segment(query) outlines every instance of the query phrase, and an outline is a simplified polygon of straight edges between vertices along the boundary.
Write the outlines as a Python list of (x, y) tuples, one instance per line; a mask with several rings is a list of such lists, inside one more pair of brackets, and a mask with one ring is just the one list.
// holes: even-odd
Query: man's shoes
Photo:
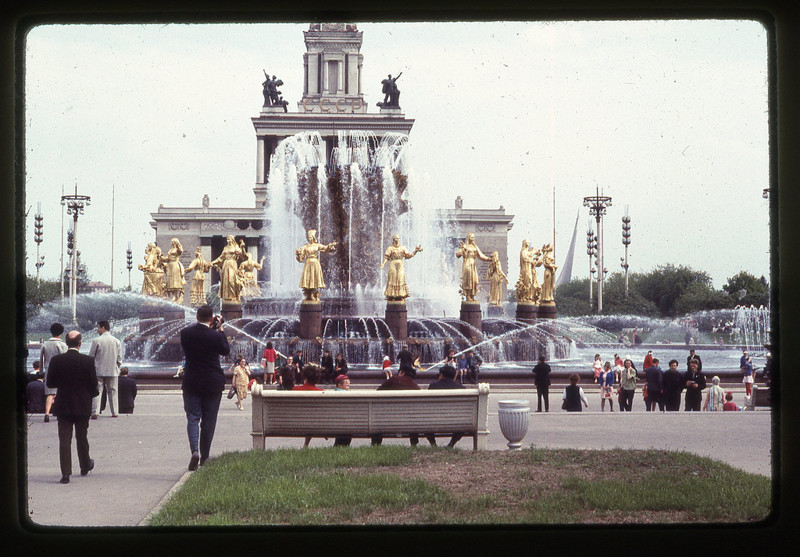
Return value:
[(63, 484), (67, 484), (70, 482), (70, 478), (69, 475), (63, 475), (60, 480), (60, 483)]
[(189, 463), (188, 468), (189, 471), (193, 471), (197, 470), (198, 466), (198, 463), (200, 459), (200, 456), (198, 452), (193, 452)]
[(95, 420), (98, 419), (98, 415), (97, 414), (93, 414), (92, 416), (91, 414), (91, 419)]
[(50, 420), (50, 416), (49, 414), (45, 414), (44, 419), (44, 423), (48, 423)]
[(90, 459), (89, 463), (89, 467), (80, 471), (81, 476), (85, 476), (92, 470), (93, 470), (95, 463), (93, 459)]
[(113, 418), (117, 418), (118, 416), (118, 414), (112, 414), (111, 418), (112, 417)]

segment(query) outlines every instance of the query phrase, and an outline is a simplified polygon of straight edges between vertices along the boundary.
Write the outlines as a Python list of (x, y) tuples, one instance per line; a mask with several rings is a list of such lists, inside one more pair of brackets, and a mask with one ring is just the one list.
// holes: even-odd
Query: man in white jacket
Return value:
[(118, 417), (117, 386), (121, 363), (121, 342), (110, 334), (110, 325), (108, 321), (99, 321), (97, 329), (99, 336), (93, 340), (88, 355), (94, 358), (99, 394), (92, 401), (92, 419), (97, 419), (100, 402), (104, 386), (107, 394), (108, 404), (112, 417)]

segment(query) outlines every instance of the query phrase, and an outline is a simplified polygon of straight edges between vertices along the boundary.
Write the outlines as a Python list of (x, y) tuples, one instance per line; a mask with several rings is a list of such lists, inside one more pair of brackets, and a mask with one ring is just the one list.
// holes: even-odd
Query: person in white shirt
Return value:
[[(94, 358), (99, 392), (105, 387), (107, 395), (108, 404), (112, 417), (118, 417), (117, 390), (118, 379), (121, 363), (121, 342), (110, 334), (110, 325), (108, 321), (99, 321), (97, 329), (99, 336), (93, 341), (89, 351), (89, 356)], [(91, 419), (97, 419), (100, 402), (101, 394), (92, 399), (92, 408)]]
[[(45, 373), (45, 385), (47, 382), (47, 373), (49, 366), (50, 359), (55, 355), (65, 353), (68, 348), (64, 341), (60, 338), (64, 331), (64, 326), (56, 322), (51, 325), (50, 330), (52, 337), (44, 342), (42, 345), (40, 354), (41, 368)], [(55, 388), (45, 386), (45, 391), (46, 397), (44, 422), (50, 422), (50, 413), (57, 391)]]

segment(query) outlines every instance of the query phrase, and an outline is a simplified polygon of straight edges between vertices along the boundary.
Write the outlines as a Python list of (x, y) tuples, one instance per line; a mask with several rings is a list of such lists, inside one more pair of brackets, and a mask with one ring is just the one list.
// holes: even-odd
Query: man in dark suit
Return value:
[(224, 332), (221, 318), (214, 318), (212, 307), (205, 305), (198, 308), (196, 316), (197, 323), (183, 329), (180, 334), (182, 348), (185, 355), (184, 374), (182, 384), (184, 407), (187, 418), (187, 431), (191, 454), (188, 470), (195, 470), (208, 459), (216, 425), (217, 416), (225, 383), (225, 377), (219, 362), (219, 356), (229, 354), (230, 348)]
[(685, 411), (701, 411), (702, 394), (702, 390), (706, 388), (706, 380), (704, 375), (699, 370), (699, 366), (697, 360), (690, 360), (689, 365), (690, 370), (686, 373), (685, 378), (686, 382), (685, 407)]
[(135, 400), (137, 393), (137, 385), (135, 380), (129, 376), (129, 371), (127, 367), (121, 367), (118, 382), (119, 413), (128, 414), (132, 414), (134, 410)]
[(47, 387), (58, 389), (58, 394), (53, 405), (53, 412), (58, 418), (59, 456), (62, 475), (60, 482), (64, 484), (69, 483), (72, 470), (71, 441), (74, 428), (81, 475), (85, 477), (94, 467), (94, 460), (90, 458), (87, 434), (92, 407), (92, 399), (99, 394), (94, 359), (79, 352), (82, 338), (78, 331), (72, 331), (67, 334), (66, 345), (68, 349), (65, 353), (53, 356), (50, 361), (47, 373)]
[(532, 371), (534, 374), (534, 381), (537, 391), (537, 398), (538, 402), (536, 412), (542, 412), (542, 402), (544, 401), (545, 412), (549, 412), (549, 387), (551, 383), (550, 375), (551, 369), (547, 363), (544, 355), (540, 355), (537, 364)]
[(662, 397), (664, 393), (663, 380), (663, 372), (659, 365), (659, 359), (653, 357), (652, 365), (645, 369), (645, 373), (647, 388), (648, 398), (646, 406), (646, 411), (655, 411), (657, 404), (659, 411), (664, 411), (664, 401)]

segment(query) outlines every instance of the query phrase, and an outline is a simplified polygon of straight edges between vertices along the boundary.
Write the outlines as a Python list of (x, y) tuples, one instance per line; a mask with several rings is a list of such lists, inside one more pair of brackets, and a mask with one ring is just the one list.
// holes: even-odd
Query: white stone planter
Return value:
[(501, 432), (508, 441), (508, 446), (510, 450), (519, 450), (522, 444), (521, 442), (527, 434), (530, 409), (529, 402), (525, 400), (507, 400), (498, 402), (498, 415)]

